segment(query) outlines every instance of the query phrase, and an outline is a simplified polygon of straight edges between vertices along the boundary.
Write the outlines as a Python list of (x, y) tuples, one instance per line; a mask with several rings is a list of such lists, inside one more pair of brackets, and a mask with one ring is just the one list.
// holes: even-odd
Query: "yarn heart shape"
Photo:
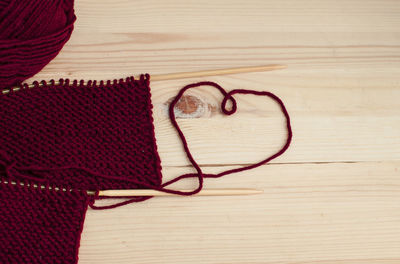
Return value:
[[(277, 96), (271, 92), (242, 89), (235, 89), (228, 92), (217, 83), (205, 81), (206, 82), (201, 82), (190, 84), (182, 88), (170, 104), (169, 109), (169, 115), (171, 123), (176, 130), (181, 140), (185, 152), (193, 167), (196, 169), (197, 173), (190, 173), (182, 175), (163, 184), (159, 190), (170, 193), (182, 195), (192, 195), (200, 192), (203, 187), (203, 182), (204, 178), (218, 178), (230, 174), (252, 169), (258, 167), (267, 163), (283, 154), (289, 147), (292, 139), (292, 132), (290, 120), (290, 117), (282, 100)], [(265, 96), (271, 98), (279, 105), (281, 110), (285, 117), (286, 122), (287, 134), (286, 142), (277, 152), (261, 161), (250, 165), (234, 169), (228, 170), (215, 174), (204, 174), (192, 154), (190, 150), (186, 139), (176, 120), (174, 109), (175, 106), (186, 91), (199, 86), (210, 86), (216, 88), (224, 97), (221, 103), (222, 112), (226, 115), (231, 115), (235, 113), (237, 109), (237, 103), (233, 96), (236, 94), (247, 94), (259, 96)], [(191, 177), (198, 177), (198, 187), (192, 191), (185, 192), (167, 189), (165, 187), (182, 179)], [(232, 105), (230, 109), (227, 109), (227, 102), (230, 101)]]

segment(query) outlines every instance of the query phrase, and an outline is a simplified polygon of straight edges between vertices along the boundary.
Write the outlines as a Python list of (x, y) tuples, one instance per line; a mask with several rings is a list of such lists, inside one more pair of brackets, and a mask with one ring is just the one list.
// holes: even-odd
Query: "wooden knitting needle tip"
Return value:
[(189, 72), (184, 72), (164, 74), (155, 74), (151, 76), (151, 81), (159, 81), (179, 79), (199, 77), (216, 76), (221, 75), (225, 75), (243, 73), (260, 72), (278, 70), (287, 68), (287, 65), (271, 64), (272, 65), (256, 66), (244, 67), (228, 68), (224, 69), (208, 70)]
[[(99, 196), (111, 196), (115, 197), (134, 196), (177, 196), (177, 195), (149, 189), (132, 189), (134, 190), (126, 189), (127, 190), (122, 189), (122, 190), (99, 190)], [(259, 194), (263, 193), (263, 190), (256, 189), (242, 188), (236, 189), (203, 189), (198, 193), (194, 195), (199, 196), (228, 196), (249, 195)], [(179, 190), (184, 192), (188, 192), (191, 190)]]

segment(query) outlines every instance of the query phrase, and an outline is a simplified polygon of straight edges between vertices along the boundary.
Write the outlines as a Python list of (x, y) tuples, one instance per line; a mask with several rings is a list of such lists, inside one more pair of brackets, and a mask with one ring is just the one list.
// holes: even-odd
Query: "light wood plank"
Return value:
[[(400, 162), (387, 162), (377, 163), (360, 163), (270, 165), (262, 168), (216, 180), (206, 180), (206, 187), (236, 187), (245, 186), (265, 189), (265, 194), (242, 197), (184, 197), (156, 198), (144, 203), (136, 204), (108, 211), (88, 211), (80, 253), (81, 263), (184, 263), (364, 263), (393, 263), (400, 262)], [(183, 168), (169, 168), (165, 175), (169, 178), (187, 171)], [(189, 181), (176, 186), (183, 188), (194, 187), (194, 183)], [(218, 168), (209, 168), (210, 172), (216, 172)]]
[[(294, 137), (292, 145), (288, 152), (272, 162), (284, 163), (301, 162), (342, 162), (400, 160), (400, 117), (353, 117), (349, 118), (343, 117), (308, 117), (298, 118), (294, 117), (293, 122)], [(269, 118), (252, 118), (248, 117), (231, 120), (216, 118), (205, 122), (201, 119), (181, 122), (190, 144), (192, 153), (200, 164), (212, 165), (225, 164), (251, 164), (266, 158), (277, 152), (284, 143), (285, 133), (281, 120), (273, 117)], [(163, 166), (183, 166), (188, 164), (181, 145), (174, 131), (170, 128), (169, 121), (166, 120), (157, 126), (157, 138)]]
[[(302, 76), (308, 87), (303, 84), (292, 87), (286, 84), (280, 85), (276, 83), (286, 73), (280, 72), (249, 74), (229, 78), (223, 77), (212, 78), (230, 89), (247, 88), (272, 91), (283, 99), (291, 115), (294, 134), (293, 143), (289, 151), (275, 162), (315, 162), (368, 161), (400, 160), (400, 86), (379, 87), (379, 79), (361, 80), (362, 73), (352, 72), (353, 76), (344, 74), (342, 79), (335, 78), (335, 73), (328, 74), (324, 71), (308, 72)], [(232, 117), (223, 116), (218, 109), (223, 96), (210, 88), (205, 87), (191, 91), (187, 94), (198, 99), (197, 110), (193, 110), (193, 116), (184, 116), (179, 122), (184, 131), (194, 155), (201, 164), (232, 164), (253, 163), (276, 152), (283, 143), (286, 133), (282, 115), (277, 105), (265, 97), (245, 96), (237, 96), (238, 112)], [(174, 97), (180, 87), (176, 85), (186, 81), (176, 81), (174, 82), (155, 82), (152, 87), (156, 135), (163, 166), (182, 166), (187, 164), (180, 142), (170, 124), (167, 114), (168, 102)], [(319, 73), (323, 76), (318, 78)]]
[(360, 0), (320, 1), (301, 0), (297, 1), (231, 1), (227, 5), (225, 1), (161, 1), (154, 0), (143, 2), (123, 0), (110, 2), (94, 0), (81, 0), (74, 3), (78, 19), (71, 39), (56, 59), (34, 78), (39, 79), (59, 78), (68, 76), (72, 78), (118, 78), (143, 72), (162, 73), (198, 70), (206, 70), (210, 68), (225, 68), (235, 66), (253, 66), (262, 64), (277, 63), (295, 65), (317, 69), (334, 67), (344, 71), (349, 68), (356, 69), (398, 69), (400, 60), (399, 53), (400, 27), (399, 4), (395, 1)]

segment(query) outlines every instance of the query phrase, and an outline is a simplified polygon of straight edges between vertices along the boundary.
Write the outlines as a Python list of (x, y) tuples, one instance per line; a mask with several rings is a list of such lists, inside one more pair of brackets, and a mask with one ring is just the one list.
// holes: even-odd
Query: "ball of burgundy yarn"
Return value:
[(74, 13), (73, 4), (73, 0), (0, 0), (0, 89), (20, 84), (24, 80), (36, 74), (56, 56), (70, 37), (73, 29), (73, 24), (76, 18)]

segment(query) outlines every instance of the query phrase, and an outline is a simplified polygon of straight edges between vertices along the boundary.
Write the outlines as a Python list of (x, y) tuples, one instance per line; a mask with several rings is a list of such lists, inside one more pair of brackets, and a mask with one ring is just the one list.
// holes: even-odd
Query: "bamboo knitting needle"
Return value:
[[(124, 189), (120, 190), (99, 190), (99, 196), (111, 196), (115, 197), (138, 196), (177, 196), (177, 195), (154, 190), (150, 189)], [(259, 194), (263, 193), (263, 190), (246, 188), (240, 188), (236, 189), (205, 189), (194, 195), (201, 196), (227, 196), (248, 195)], [(21, 182), (20, 181), (19, 186), (24, 186), (37, 188), (44, 189), (48, 188), (48, 189), (56, 191), (73, 191), (70, 189), (49, 186), (49, 187), (41, 185), (35, 184), (29, 184)], [(4, 180), (0, 180), (2, 182), (6, 184), (17, 185), (17, 182)], [(94, 195), (96, 191), (87, 191), (87, 195)], [(188, 192), (191, 190), (179, 190), (184, 192)]]
[[(116, 197), (133, 196), (175, 196), (177, 195), (168, 193), (147, 189), (136, 189), (134, 190), (103, 190), (99, 191), (99, 196), (112, 196)], [(246, 188), (240, 188), (236, 189), (204, 189), (194, 195), (201, 196), (226, 196), (247, 195), (259, 194), (263, 193), (263, 190)], [(184, 192), (188, 192), (191, 190), (179, 190)]]
[(221, 75), (225, 75), (243, 73), (270, 71), (282, 69), (286, 69), (286, 65), (272, 64), (271, 65), (257, 66), (245, 67), (231, 68), (212, 70), (208, 70), (192, 72), (185, 72), (175, 73), (152, 75), (151, 78), (152, 81), (159, 81), (179, 79), (198, 77), (216, 76)]
[[(244, 73), (259, 72), (278, 70), (287, 68), (287, 65), (271, 64), (272, 65), (256, 66), (245, 67), (229, 68), (212, 70), (208, 70), (189, 72), (184, 72), (164, 74), (155, 74), (151, 76), (151, 81), (161, 81), (179, 79), (199, 77), (204, 77), (224, 75)], [(1, 91), (4, 95), (12, 91), (16, 91), (20, 90), (20, 87), (14, 87), (9, 89), (5, 89)], [(29, 83), (28, 88), (32, 88), (35, 86)], [(60, 84), (57, 80), (54, 84)], [(39, 87), (43, 85), (42, 83), (39, 83)]]

